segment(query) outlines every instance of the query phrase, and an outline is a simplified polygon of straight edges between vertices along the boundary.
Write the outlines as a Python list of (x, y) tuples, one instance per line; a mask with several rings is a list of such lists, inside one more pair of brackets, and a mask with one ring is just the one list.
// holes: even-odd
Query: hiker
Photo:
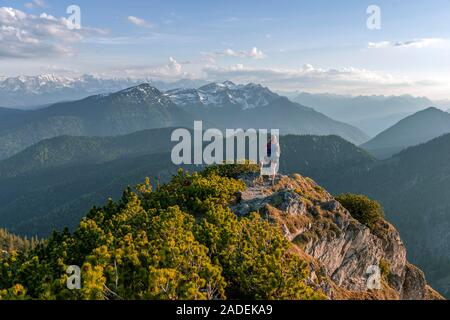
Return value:
[(263, 171), (263, 166), (267, 164), (270, 164), (270, 174), (272, 181), (272, 183), (274, 183), (279, 167), (279, 161), (281, 153), (281, 149), (276, 135), (272, 135), (270, 141), (267, 143), (266, 148), (267, 148), (266, 152), (267, 156), (261, 161), (261, 174)]

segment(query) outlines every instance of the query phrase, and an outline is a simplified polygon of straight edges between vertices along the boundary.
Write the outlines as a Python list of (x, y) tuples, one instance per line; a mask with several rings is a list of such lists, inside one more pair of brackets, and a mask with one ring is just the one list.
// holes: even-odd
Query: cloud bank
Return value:
[(265, 68), (255, 68), (247, 67), (242, 64), (238, 64), (227, 67), (221, 67), (211, 66), (203, 69), (208, 79), (229, 80), (228, 79), (239, 82), (253, 82), (262, 83), (273, 88), (285, 90), (307, 90), (313, 92), (335, 92), (353, 94), (358, 93), (363, 93), (370, 94), (378, 92), (390, 92), (407, 91), (417, 87), (428, 88), (439, 85), (436, 81), (408, 79), (408, 77), (396, 76), (384, 73), (380, 73), (364, 69), (353, 68), (329, 69), (316, 68), (308, 63), (301, 68), (297, 69)]
[(245, 50), (241, 50), (237, 51), (232, 49), (227, 49), (219, 51), (217, 51), (213, 53), (208, 53), (204, 54), (212, 58), (219, 57), (229, 57), (244, 58), (248, 58), (252, 59), (259, 60), (263, 59), (267, 57), (265, 53), (261, 50), (256, 47), (251, 48), (253, 49), (247, 51)]
[(370, 42), (369, 41), (368, 48), (372, 49), (393, 48), (414, 48), (418, 49), (432, 47), (441, 47), (444, 45), (449, 44), (449, 41), (439, 38), (424, 38), (422, 39), (417, 39), (406, 41), (390, 42), (392, 41)]
[(51, 15), (44, 13), (38, 16), (29, 14), (13, 8), (5, 7), (0, 7), (0, 58), (35, 58), (53, 56), (71, 56), (74, 52), (71, 44), (81, 41), (85, 37), (94, 34), (104, 34), (104, 31), (88, 28), (83, 28), (80, 30), (70, 30), (68, 26), (70, 22), (65, 18), (57, 18)]

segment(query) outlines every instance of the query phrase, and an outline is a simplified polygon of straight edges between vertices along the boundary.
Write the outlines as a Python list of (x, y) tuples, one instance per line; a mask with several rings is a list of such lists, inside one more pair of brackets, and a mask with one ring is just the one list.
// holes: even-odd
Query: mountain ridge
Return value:
[(423, 143), (450, 132), (450, 114), (434, 107), (429, 107), (401, 120), (393, 126), (389, 128), (361, 146), (373, 154), (384, 159), (389, 157), (405, 148)]
[(335, 94), (315, 94), (302, 92), (300, 93), (292, 93), (288, 95), (293, 101), (300, 103), (304, 105), (313, 107), (318, 111), (336, 120), (343, 121), (358, 127), (370, 135), (375, 136), (400, 120), (402, 115), (409, 115), (428, 107), (437, 104), (425, 97), (415, 97), (410, 95), (394, 96), (373, 95), (369, 96), (347, 96)]
[(251, 83), (244, 85), (237, 85), (230, 81), (226, 81), (222, 83), (218, 83), (214, 82), (201, 87), (197, 89), (178, 89), (166, 91), (166, 94), (177, 104), (183, 106), (189, 105), (218, 106), (218, 107), (229, 104), (239, 105), (244, 110), (262, 106), (266, 106), (273, 100), (280, 98), (277, 94), (270, 91), (269, 89), (258, 84)]
[(326, 135), (337, 134), (354, 143), (359, 143), (365, 141), (369, 138), (366, 134), (357, 128), (330, 118), (310, 108), (291, 101), (287, 98), (274, 93), (261, 85), (252, 83), (245, 85), (236, 85), (229, 81), (222, 83), (211, 83), (198, 89), (182, 90), (174, 90), (165, 93), (170, 97), (182, 108), (199, 119), (206, 120), (219, 129), (230, 128), (253, 128), (280, 129), (281, 134), (307, 134)]
[(0, 158), (6, 158), (42, 140), (62, 135), (83, 136), (98, 136), (121, 135), (147, 129), (180, 126), (192, 126), (193, 118), (167, 98), (162, 92), (147, 84), (141, 85), (110, 94), (92, 96), (78, 101), (59, 103), (43, 109), (22, 112), (16, 116), (14, 121), (4, 118), (0, 119)]

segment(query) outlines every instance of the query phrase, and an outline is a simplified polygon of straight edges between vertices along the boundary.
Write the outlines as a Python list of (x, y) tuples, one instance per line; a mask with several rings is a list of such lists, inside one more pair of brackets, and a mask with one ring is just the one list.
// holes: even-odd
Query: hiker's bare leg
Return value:
[(264, 181), (263, 170), (264, 164), (264, 160), (261, 160), (260, 163), (260, 173), (257, 179), (258, 182), (261, 183)]
[(276, 162), (273, 162), (272, 167), (272, 178), (273, 184), (275, 180), (277, 175), (278, 169), (279, 164), (277, 160)]

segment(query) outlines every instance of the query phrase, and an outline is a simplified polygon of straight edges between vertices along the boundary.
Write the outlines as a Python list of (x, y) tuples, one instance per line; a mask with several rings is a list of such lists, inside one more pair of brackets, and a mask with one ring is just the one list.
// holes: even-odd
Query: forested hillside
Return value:
[(450, 114), (436, 108), (432, 107), (416, 113), (401, 120), (361, 146), (380, 159), (386, 159), (408, 147), (415, 146), (429, 141), (445, 134), (450, 133)]
[(24, 174), (37, 172), (39, 170), (53, 168), (62, 168), (77, 165), (99, 164), (115, 160), (139, 156), (169, 152), (173, 144), (171, 141), (171, 134), (174, 128), (163, 128), (161, 129), (153, 129), (141, 131), (127, 135), (110, 137), (88, 137), (62, 136), (42, 141), (28, 148), (12, 157), (0, 162), (0, 178), (15, 177)]
[(4, 229), (0, 229), (0, 256), (3, 254), (7, 254), (11, 253), (15, 251), (21, 252), (25, 252), (34, 247), (38, 244), (39, 240), (34, 237), (30, 240), (27, 238), (20, 237), (11, 233)]
[[(162, 183), (167, 181), (179, 168), (172, 164), (170, 153), (171, 148), (170, 137), (171, 129), (155, 129), (124, 136), (92, 138), (82, 137), (63, 137), (47, 140), (31, 147), (11, 158), (0, 162), (0, 200), (3, 205), (0, 209), (0, 224), (19, 234), (47, 236), (55, 229), (59, 230), (66, 226), (74, 228), (83, 214), (92, 204), (100, 205), (110, 197), (117, 200), (125, 186), (138, 184), (142, 178), (147, 176)], [(338, 178), (345, 171), (363, 164), (370, 164), (375, 160), (364, 151), (337, 136), (286, 136), (281, 139), (283, 156), (281, 160), (281, 171), (288, 173), (298, 172), (313, 177), (322, 183)], [(184, 166), (192, 170), (201, 170), (202, 166)]]

